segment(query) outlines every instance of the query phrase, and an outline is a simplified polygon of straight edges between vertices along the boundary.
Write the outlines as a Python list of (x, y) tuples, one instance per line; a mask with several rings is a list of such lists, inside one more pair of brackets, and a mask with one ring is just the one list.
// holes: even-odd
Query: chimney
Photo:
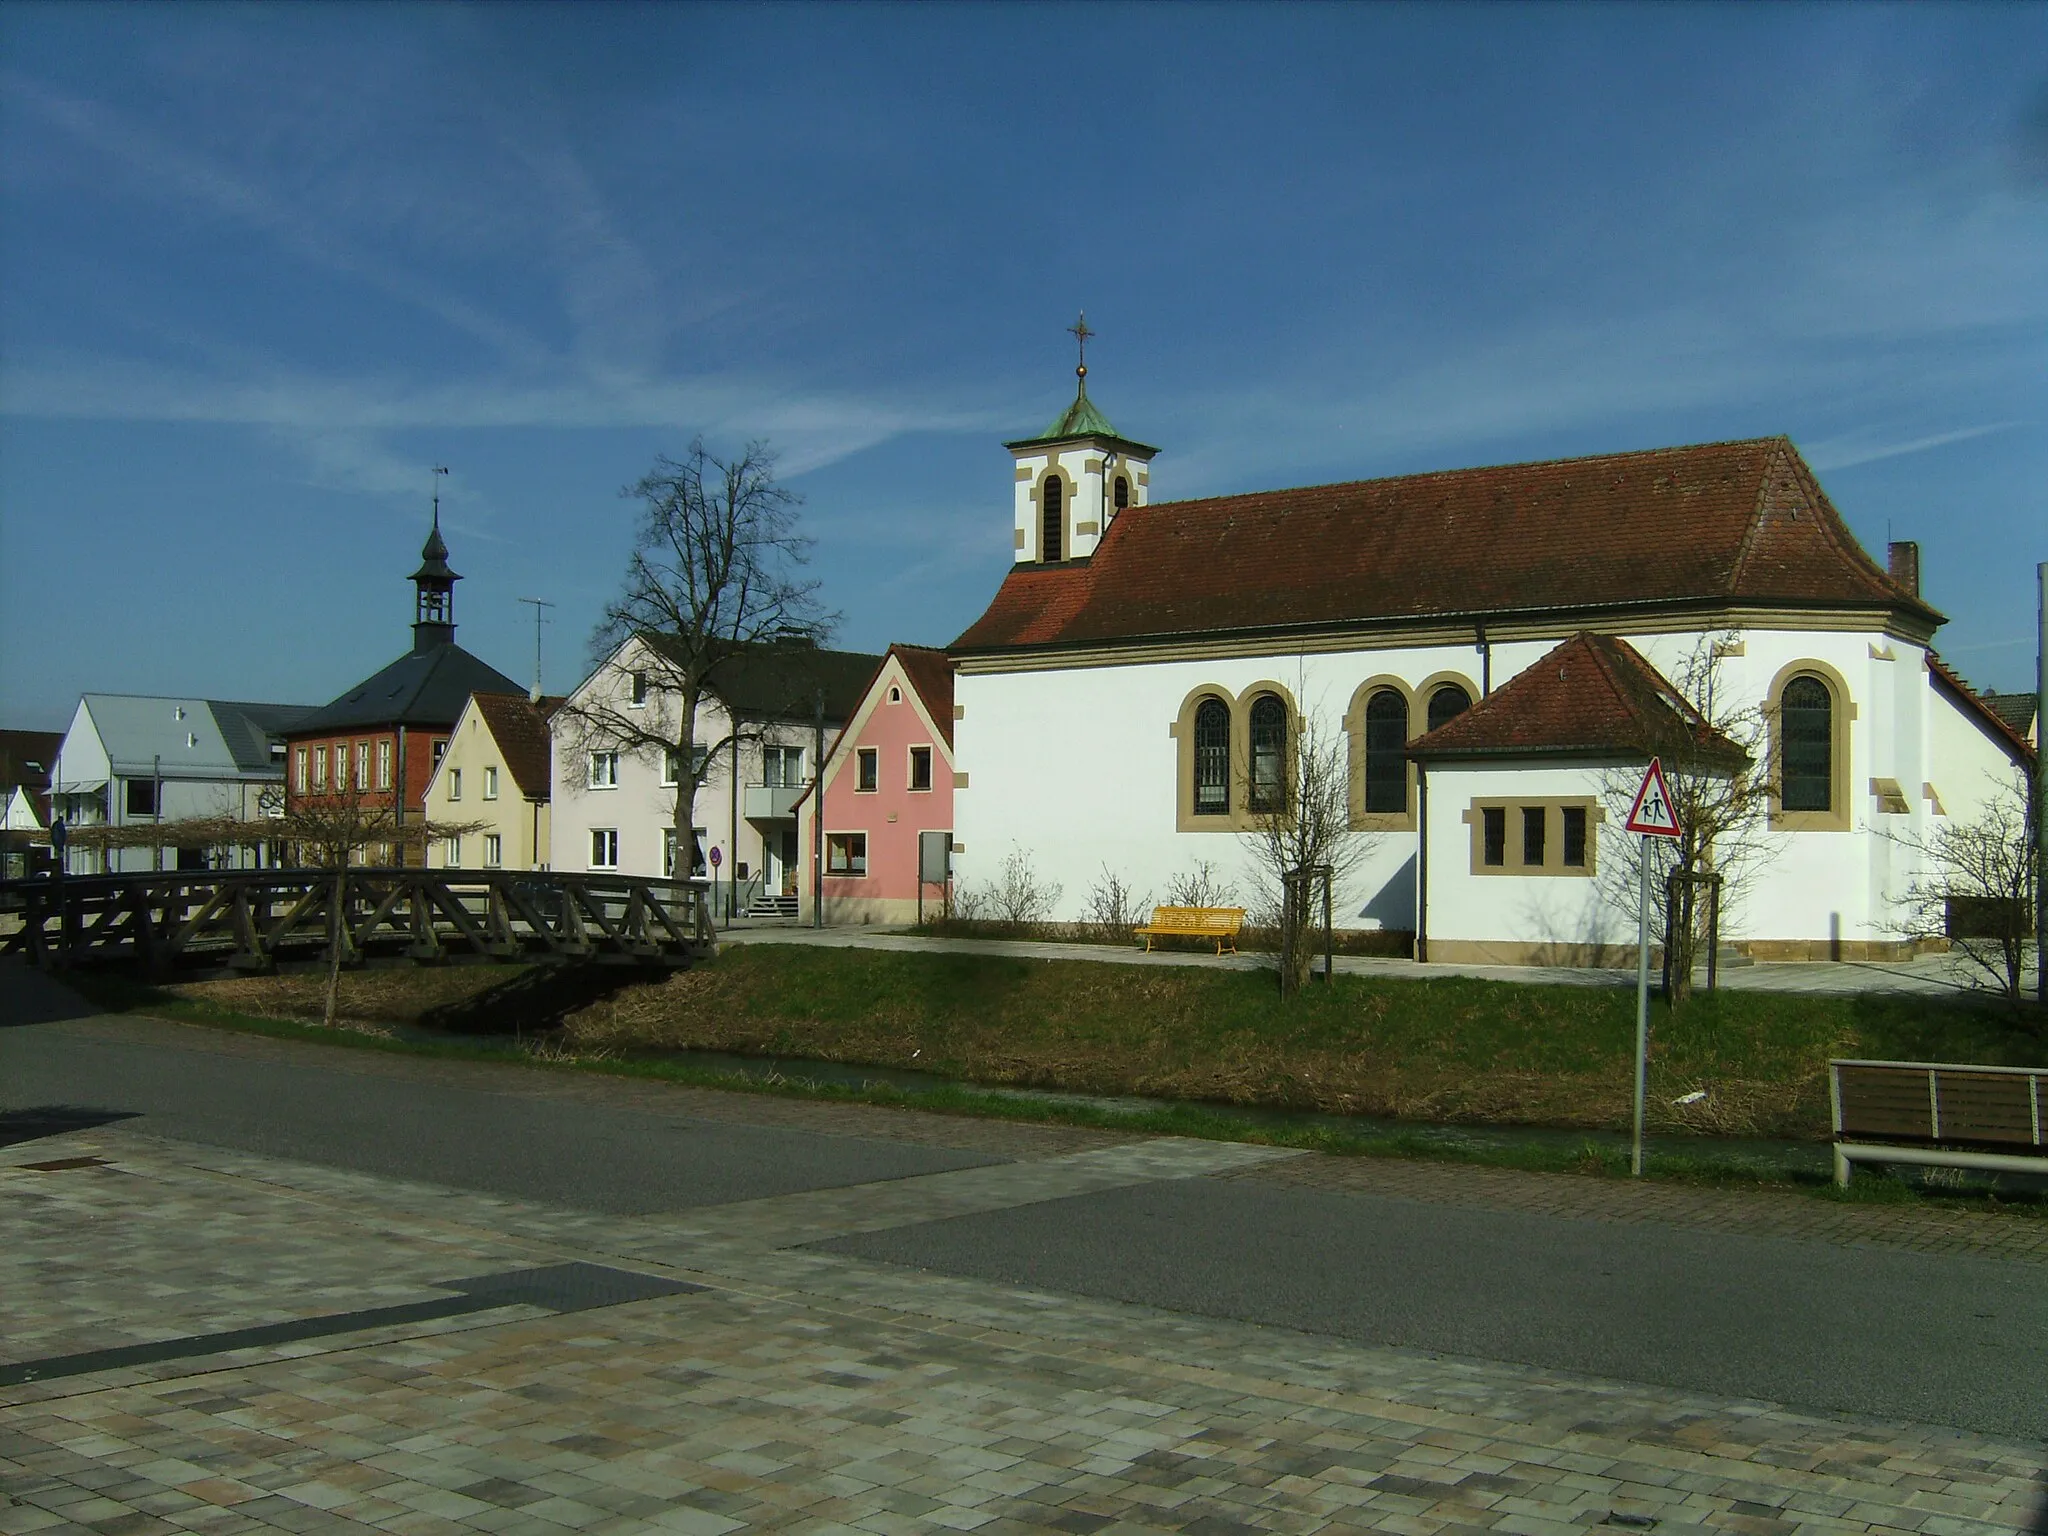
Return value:
[(1916, 541), (1895, 541), (1888, 544), (1888, 571), (1893, 581), (1916, 599), (1920, 594), (1920, 548)]

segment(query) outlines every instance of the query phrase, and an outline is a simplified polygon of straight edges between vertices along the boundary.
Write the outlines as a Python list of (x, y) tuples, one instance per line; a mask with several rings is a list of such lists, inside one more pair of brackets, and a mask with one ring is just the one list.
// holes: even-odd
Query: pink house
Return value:
[[(952, 759), (953, 669), (945, 652), (894, 644), (869, 683), (854, 714), (828, 755), (822, 775), (824, 815), (822, 901), (824, 922), (831, 924), (912, 923), (921, 909), (930, 913), (946, 899), (945, 882), (920, 882), (920, 833), (937, 833), (950, 848), (955, 779)], [(817, 847), (808, 798), (799, 808), (805, 856)], [(812, 880), (803, 882), (808, 909)]]

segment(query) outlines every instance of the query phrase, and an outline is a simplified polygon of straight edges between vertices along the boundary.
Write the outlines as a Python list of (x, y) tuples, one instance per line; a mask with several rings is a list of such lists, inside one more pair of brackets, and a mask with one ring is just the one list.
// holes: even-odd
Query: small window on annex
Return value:
[(1522, 807), (1522, 862), (1525, 867), (1540, 868), (1545, 863), (1547, 810), (1539, 805)]
[(1398, 689), (1384, 687), (1373, 694), (1365, 707), (1363, 808), (1367, 814), (1404, 814), (1408, 803), (1407, 768), (1405, 749), (1408, 733), (1408, 702)]
[(1780, 767), (1782, 779), (1781, 805), (1787, 812), (1828, 812), (1833, 810), (1833, 700), (1828, 686), (1818, 678), (1804, 674), (1787, 682), (1780, 699)]
[(1249, 717), (1250, 761), (1249, 808), (1255, 812), (1274, 812), (1284, 808), (1287, 800), (1286, 769), (1286, 705), (1273, 694), (1263, 694), (1253, 702)]
[(1222, 700), (1212, 697), (1203, 700), (1196, 710), (1194, 722), (1193, 783), (1192, 807), (1195, 814), (1223, 816), (1229, 813), (1230, 745), (1230, 711)]
[(932, 786), (933, 749), (929, 746), (914, 746), (909, 749), (909, 788), (913, 791), (929, 791)]
[(826, 873), (833, 876), (850, 877), (864, 876), (867, 872), (867, 837), (865, 833), (828, 833), (826, 839)]
[(1433, 731), (1471, 708), (1471, 696), (1461, 685), (1446, 683), (1432, 691), (1427, 704), (1427, 729)]
[(859, 748), (856, 753), (857, 767), (856, 792), (872, 793), (878, 790), (878, 748)]
[(1568, 806), (1562, 809), (1562, 864), (1569, 868), (1584, 868), (1587, 863), (1587, 812), (1584, 807)]

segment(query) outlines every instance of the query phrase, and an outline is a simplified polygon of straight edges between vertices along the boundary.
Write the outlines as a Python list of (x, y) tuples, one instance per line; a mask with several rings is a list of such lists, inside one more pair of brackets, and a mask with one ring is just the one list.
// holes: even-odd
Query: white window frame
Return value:
[(483, 769), (482, 798), (487, 801), (495, 801), (499, 796), (498, 779), (499, 771), (497, 765), (486, 765)]
[(483, 839), (484, 850), (483, 861), (486, 868), (502, 868), (502, 835), (494, 833), (486, 833)]
[(457, 835), (446, 839), (444, 845), (444, 866), (453, 869), (461, 868), (461, 836)]
[(323, 744), (313, 749), (313, 763), (314, 769), (313, 792), (324, 794), (328, 787), (328, 748)]
[(354, 787), (357, 792), (367, 792), (369, 788), (370, 758), (370, 743), (366, 740), (355, 743), (354, 774)]
[(592, 790), (612, 790), (618, 788), (618, 751), (614, 749), (593, 749), (588, 752), (587, 773), (587, 787)]
[(856, 752), (856, 775), (855, 792), (862, 794), (879, 793), (879, 750), (874, 747), (857, 747)]
[(309, 778), (309, 749), (303, 746), (295, 749), (293, 762), (294, 768), (294, 784), (296, 793), (303, 795), (308, 792)]
[(619, 835), (616, 827), (594, 827), (590, 829), (589, 868), (594, 871), (616, 871), (619, 866)]
[(450, 802), (459, 802), (462, 798), (462, 771), (460, 767), (452, 766), (447, 769), (446, 779), (447, 783), (446, 799)]
[(392, 789), (393, 745), (390, 740), (379, 740), (377, 744), (377, 786), (380, 791)]

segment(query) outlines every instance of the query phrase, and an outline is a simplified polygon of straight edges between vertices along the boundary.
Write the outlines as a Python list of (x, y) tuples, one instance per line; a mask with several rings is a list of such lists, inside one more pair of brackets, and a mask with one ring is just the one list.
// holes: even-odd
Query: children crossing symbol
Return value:
[(1626, 825), (1626, 832), (1648, 836), (1678, 838), (1680, 833), (1670, 794), (1658, 759), (1652, 757), (1633, 803)]

